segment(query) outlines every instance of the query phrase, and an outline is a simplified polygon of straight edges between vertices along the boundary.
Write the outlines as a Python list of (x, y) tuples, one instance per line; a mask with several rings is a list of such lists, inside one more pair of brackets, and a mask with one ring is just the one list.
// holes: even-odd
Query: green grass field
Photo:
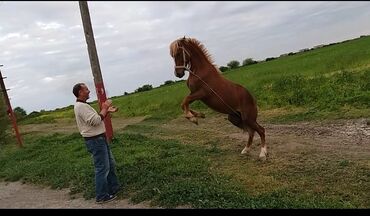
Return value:
[[(192, 103), (192, 108), (206, 112), (208, 122), (214, 126), (193, 129), (178, 119), (183, 118), (180, 106), (181, 101), (189, 92), (184, 82), (178, 82), (173, 84), (138, 93), (113, 98), (113, 104), (121, 109), (112, 118), (128, 118), (138, 116), (147, 116), (145, 121), (130, 125), (122, 130), (116, 130), (112, 150), (117, 162), (117, 173), (124, 187), (124, 191), (119, 198), (129, 198), (134, 202), (151, 200), (152, 204), (170, 208), (185, 205), (195, 208), (369, 208), (370, 168), (369, 160), (355, 155), (347, 156), (342, 148), (350, 148), (339, 144), (337, 148), (328, 150), (323, 146), (314, 145), (317, 141), (308, 139), (313, 145), (280, 150), (278, 145), (286, 141), (272, 139), (271, 148), (275, 150), (271, 160), (263, 162), (247, 157), (241, 157), (233, 139), (225, 137), (235, 130), (211, 121), (218, 119), (216, 114), (200, 102)], [(260, 110), (260, 116), (265, 123), (291, 124), (303, 121), (313, 122), (320, 120), (370, 118), (370, 37), (363, 37), (342, 43), (235, 69), (224, 73), (225, 77), (241, 84), (251, 91), (257, 99)], [(94, 176), (92, 162), (80, 135), (75, 131), (62, 134), (54, 134), (26, 133), (23, 137), (25, 147), (19, 150), (13, 142), (0, 146), (0, 179), (7, 181), (20, 181), (51, 186), (55, 188), (71, 188), (72, 193), (83, 193), (85, 198), (94, 198)], [(67, 120), (74, 124), (73, 106), (43, 112), (20, 121), (21, 126), (33, 124), (38, 125), (56, 123), (61, 120)]]
[[(364, 37), (329, 46), (290, 56), (281, 57), (277, 59), (239, 68), (224, 73), (225, 77), (244, 86), (253, 93), (257, 100), (261, 111), (278, 108), (289, 109), (298, 108), (299, 112), (283, 115), (270, 120), (275, 121), (292, 121), (339, 118), (349, 118), (370, 117), (370, 111), (370, 37)], [(173, 118), (181, 114), (180, 104), (182, 100), (189, 92), (184, 82), (178, 82), (171, 85), (158, 88), (148, 91), (113, 98), (114, 104), (121, 110), (116, 116), (150, 116), (158, 118)], [(59, 118), (73, 118), (73, 108), (72, 106), (58, 110), (46, 112), (34, 118), (26, 118), (23, 123), (33, 123), (52, 122)], [(206, 111), (209, 109), (200, 102), (194, 102), (192, 107)]]

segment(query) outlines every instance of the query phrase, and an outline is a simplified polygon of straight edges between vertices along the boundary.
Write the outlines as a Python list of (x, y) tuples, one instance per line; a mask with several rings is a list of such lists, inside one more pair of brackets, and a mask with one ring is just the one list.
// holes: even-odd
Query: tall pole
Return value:
[[(90, 16), (87, 1), (79, 1), (79, 4), (85, 36), (89, 55), (90, 63), (94, 79), (94, 82), (98, 99), (100, 111), (102, 107), (102, 103), (107, 100), (104, 87), (103, 80), (100, 67), (96, 48)], [(106, 131), (107, 138), (110, 143), (113, 137), (113, 132), (111, 120), (109, 114), (104, 120)]]
[[(7, 92), (7, 88), (6, 90), (5, 85), (3, 79), (7, 78), (5, 77), (3, 77), (0, 69), (0, 89), (3, 93), (6, 105), (7, 105), (7, 114), (12, 122), (13, 128), (14, 129), (18, 144), (18, 147), (23, 147), (23, 146), (20, 134), (17, 126), (16, 117), (11, 106), (9, 98)], [(0, 65), (0, 67), (2, 66), (4, 65)]]

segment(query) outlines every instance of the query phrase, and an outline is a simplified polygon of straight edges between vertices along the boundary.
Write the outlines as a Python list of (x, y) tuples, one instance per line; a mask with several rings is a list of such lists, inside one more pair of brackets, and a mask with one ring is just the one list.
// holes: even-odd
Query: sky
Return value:
[[(128, 2), (93, 1), (88, 3), (102, 75), (107, 97), (117, 96), (132, 92), (146, 84), (156, 87), (168, 80), (178, 81), (173, 72), (174, 62), (170, 55), (169, 46), (172, 41), (184, 36), (195, 38), (202, 42), (212, 56), (217, 66), (226, 66), (232, 59), (241, 62), (247, 58), (262, 60), (322, 44), (338, 42), (370, 34), (370, 2), (362, 1), (357, 2), (345, 1), (334, 2), (316, 1), (291, 2), (285, 1), (276, 2), (230, 1), (206, 1), (180, 2), (176, 1), (138, 2)], [(97, 100), (81, 18), (78, 1), (61, 1), (24, 2), (0, 1), (0, 61), (2, 74), (8, 78), (4, 80), (13, 109), (20, 106), (28, 112), (44, 110), (52, 110), (74, 104), (75, 100), (72, 90), (75, 83), (85, 82), (91, 91), (89, 101)]]

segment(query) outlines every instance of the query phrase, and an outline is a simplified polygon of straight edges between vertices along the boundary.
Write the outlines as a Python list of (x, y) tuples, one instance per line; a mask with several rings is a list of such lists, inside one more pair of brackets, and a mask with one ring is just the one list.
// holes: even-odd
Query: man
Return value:
[(118, 109), (112, 106), (112, 103), (109, 99), (102, 104), (102, 108), (99, 114), (86, 102), (89, 97), (90, 92), (87, 86), (83, 83), (78, 83), (73, 88), (73, 93), (77, 99), (74, 108), (75, 117), (80, 134), (84, 137), (87, 150), (92, 154), (94, 162), (95, 172), (95, 180), (96, 202), (100, 204), (114, 200), (116, 198), (116, 194), (120, 188), (115, 171), (115, 161), (109, 146), (106, 140), (105, 131), (104, 118), (110, 113), (116, 112)]

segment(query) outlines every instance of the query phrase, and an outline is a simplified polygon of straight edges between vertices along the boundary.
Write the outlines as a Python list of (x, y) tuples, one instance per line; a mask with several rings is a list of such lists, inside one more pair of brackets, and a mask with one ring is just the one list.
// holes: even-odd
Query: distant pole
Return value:
[[(94, 79), (94, 82), (99, 103), (100, 111), (102, 107), (102, 103), (107, 100), (104, 87), (103, 80), (100, 67), (96, 48), (90, 16), (87, 1), (79, 1), (79, 4), (85, 36), (89, 55), (90, 63)], [(113, 130), (110, 116), (108, 115), (104, 120), (106, 131), (107, 138), (110, 143), (113, 137)]]
[[(18, 128), (15, 115), (11, 106), (9, 98), (7, 92), (7, 88), (6, 90), (5, 85), (3, 79), (7, 78), (5, 77), (3, 77), (0, 69), (0, 88), (3, 93), (6, 105), (7, 105), (7, 114), (9, 117), (12, 123), (15, 133), (17, 139), (18, 145), (19, 148), (23, 147), (23, 146), (20, 134)], [(0, 65), (0, 67), (2, 66), (4, 65)]]

